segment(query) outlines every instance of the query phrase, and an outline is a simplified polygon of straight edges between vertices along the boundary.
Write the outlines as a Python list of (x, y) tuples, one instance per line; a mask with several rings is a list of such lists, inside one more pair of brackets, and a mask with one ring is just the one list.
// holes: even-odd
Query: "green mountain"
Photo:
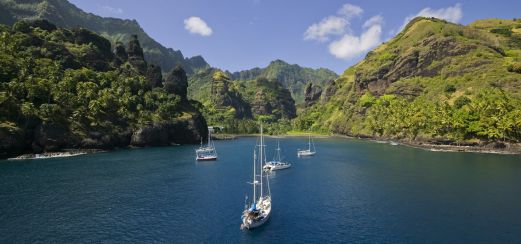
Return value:
[(467, 26), (459, 25), (432, 18), (415, 18), (397, 36), (368, 53), (364, 60), (348, 69), (336, 80), (326, 86), (321, 97), (317, 98), (314, 105), (302, 112), (294, 122), (298, 129), (310, 129), (355, 136), (368, 136), (416, 140), (422, 139), (460, 143), (477, 143), (489, 141), (519, 141), (521, 137), (521, 19), (505, 20), (494, 19), (477, 21)]
[(165, 72), (169, 71), (179, 63), (188, 73), (192, 73), (198, 70), (210, 67), (201, 56), (197, 56), (190, 58), (185, 58), (180, 50), (174, 50), (163, 46), (151, 38), (141, 27), (135, 20), (125, 20), (114, 18), (105, 18), (89, 13), (83, 11), (72, 4), (65, 0), (0, 0), (0, 23), (10, 25), (19, 20), (26, 19), (30, 20), (39, 19), (46, 19), (60, 27), (73, 28), (82, 27), (95, 32), (110, 40), (113, 45), (118, 42), (126, 42), (133, 35), (137, 35), (143, 47), (145, 56), (147, 62), (159, 65)]
[(304, 101), (304, 89), (307, 83), (313, 82), (313, 83), (321, 85), (328, 81), (336, 79), (339, 76), (331, 70), (323, 68), (315, 69), (302, 67), (296, 64), (289, 64), (281, 60), (274, 60), (266, 68), (257, 68), (231, 73), (231, 79), (236, 80), (254, 80), (258, 78), (265, 78), (269, 80), (278, 80), (284, 87), (289, 89), (293, 98), (298, 104), (302, 104)]
[[(296, 110), (295, 103), (288, 89), (283, 87), (279, 81), (274, 79), (258, 78), (254, 80), (232, 80), (229, 78), (231, 74), (217, 69), (209, 69), (199, 72), (189, 77), (188, 91), (190, 98), (201, 102), (205, 117), (209, 124), (226, 126), (228, 132), (237, 133), (255, 133), (257, 127), (254, 121), (261, 119), (267, 123), (275, 124), (282, 123), (289, 126), (289, 120), (296, 117)], [(271, 132), (278, 131), (281, 129), (280, 128), (272, 128)]]
[(18, 21), (11, 27), (0, 25), (0, 159), (23, 152), (57, 151), (66, 148), (111, 148), (131, 145), (138, 146), (168, 145), (172, 143), (195, 143), (207, 134), (207, 125), (200, 112), (195, 107), (201, 106), (197, 102), (189, 101), (187, 94), (188, 79), (184, 70), (179, 66), (173, 69), (163, 82), (161, 67), (146, 63), (137, 35), (130, 38), (127, 45), (117, 44), (114, 54), (110, 41), (86, 29), (70, 29), (58, 28), (47, 20)]

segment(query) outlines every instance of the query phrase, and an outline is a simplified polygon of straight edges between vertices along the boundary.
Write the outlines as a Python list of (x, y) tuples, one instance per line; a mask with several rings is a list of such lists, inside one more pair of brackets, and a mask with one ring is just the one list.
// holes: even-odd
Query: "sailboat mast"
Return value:
[(256, 149), (254, 149), (253, 162), (253, 203), (256, 203)]
[(277, 152), (278, 162), (282, 161), (281, 160), (280, 151), (280, 141), (278, 138), (277, 143)]
[(209, 128), (208, 133), (208, 147), (210, 147), (211, 139), (211, 132)]
[(264, 148), (263, 133), (263, 128), (261, 123), (260, 133), (261, 131), (260, 142), (260, 195), (262, 198), (263, 194), (263, 170), (262, 170), (264, 159), (264, 155), (263, 157), (264, 152)]
[(311, 151), (311, 135), (309, 134), (308, 146), (308, 150)]

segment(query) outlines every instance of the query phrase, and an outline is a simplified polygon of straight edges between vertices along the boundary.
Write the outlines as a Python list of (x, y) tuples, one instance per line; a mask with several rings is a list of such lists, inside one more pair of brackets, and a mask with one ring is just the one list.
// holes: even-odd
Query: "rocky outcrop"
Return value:
[(36, 127), (33, 141), (32, 146), (33, 151), (37, 153), (44, 151), (58, 151), (64, 148), (70, 147), (73, 145), (75, 145), (78, 140), (70, 131), (68, 127), (65, 125), (57, 123), (42, 123)]
[(173, 144), (177, 144), (198, 143), (207, 133), (207, 126), (205, 121), (200, 114), (196, 114), (189, 119), (179, 120), (172, 122), (162, 122), (140, 128), (133, 132), (130, 143), (133, 146), (163, 146)]
[(187, 93), (188, 83), (186, 74), (184, 70), (181, 66), (177, 65), (171, 72), (166, 79), (164, 85), (165, 90), (169, 93), (171, 93), (180, 96), (183, 101), (187, 101)]
[(120, 132), (106, 132), (92, 131), (88, 133), (88, 137), (81, 140), (80, 144), (73, 146), (86, 149), (112, 149), (120, 147), (125, 147), (129, 145), (132, 131), (128, 129), (126, 131)]
[(25, 148), (24, 133), (21, 129), (13, 125), (0, 124), (0, 158), (6, 158), (12, 156), (18, 155), (18, 154), (22, 153)]
[(161, 69), (160, 67), (156, 65), (150, 64), (147, 68), (146, 76), (145, 76), (148, 82), (150, 88), (152, 88), (161, 87), (163, 81)]
[(229, 79), (227, 75), (220, 71), (216, 71), (213, 76), (212, 81), (212, 92), (211, 90), (212, 101), (218, 109), (222, 109), (228, 107), (233, 107), (235, 110), (235, 118), (241, 119), (244, 118), (252, 118), (252, 112), (250, 106), (237, 91), (230, 89), (229, 83)]
[(145, 75), (147, 68), (147, 64), (144, 58), (143, 50), (140, 45), (137, 35), (132, 35), (132, 37), (127, 46), (128, 61), (132, 64), (132, 65), (141, 75)]
[(315, 85), (312, 83), (308, 83), (308, 84), (305, 89), (305, 94), (304, 98), (305, 103), (304, 103), (306, 107), (309, 107), (313, 105), (317, 102), (318, 102), (322, 93), (322, 89), (319, 85)]
[(114, 50), (115, 57), (115, 61), (117, 65), (120, 65), (128, 61), (128, 55), (124, 46), (122, 42), (116, 42)]
[[(448, 62), (447, 58), (466, 54), (477, 47), (471, 44), (466, 44), (458, 40), (454, 37), (442, 37), (432, 36), (423, 40), (408, 50), (399, 52), (395, 52), (395, 58), (375, 71), (369, 74), (363, 70), (355, 72), (355, 84), (358, 91), (362, 93), (367, 89), (372, 93), (378, 95), (382, 95), (390, 84), (400, 79), (404, 78), (417, 76), (430, 77), (438, 75), (440, 69)], [(431, 65), (434, 61), (438, 61), (439, 65)]]
[(252, 109), (252, 112), (257, 115), (269, 115), (272, 113), (272, 109), (273, 109), (271, 104), (268, 100), (265, 93), (262, 91), (258, 91), (255, 96), (255, 98), (251, 105)]
[(329, 80), (331, 81), (326, 82), (325, 86), (326, 88), (321, 97), (322, 97), (322, 102), (326, 103), (327, 102), (329, 101), (331, 97), (335, 94), (338, 88), (336, 82), (333, 80)]

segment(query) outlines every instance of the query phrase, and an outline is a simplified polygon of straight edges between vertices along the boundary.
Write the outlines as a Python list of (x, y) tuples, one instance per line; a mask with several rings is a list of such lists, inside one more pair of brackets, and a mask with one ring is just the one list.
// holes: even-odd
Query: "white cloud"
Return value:
[(316, 23), (308, 27), (308, 28), (304, 34), (304, 40), (317, 40), (323, 42), (328, 41), (330, 35), (343, 35), (348, 27), (349, 23), (346, 19), (340, 17), (334, 16), (328, 16), (320, 21), (319, 23)]
[(119, 15), (123, 14), (123, 10), (120, 8), (116, 8), (109, 6), (101, 6), (101, 10), (106, 13), (109, 14), (114, 14)]
[(304, 40), (316, 40), (322, 42), (326, 42), (333, 36), (341, 36), (340, 39), (333, 41), (329, 43), (329, 52), (336, 57), (342, 59), (349, 59), (354, 58), (361, 54), (368, 51), (381, 43), (382, 27), (384, 23), (384, 19), (381, 15), (377, 15), (370, 18), (365, 21), (362, 26), (362, 32), (359, 36), (353, 33), (350, 28), (351, 24), (350, 20), (354, 18), (362, 15), (364, 10), (358, 6), (349, 4), (345, 4), (337, 11), (337, 15), (332, 15), (322, 19), (319, 23), (315, 23), (309, 27), (304, 34)]
[(377, 15), (372, 17), (363, 23), (363, 28), (368, 28), (375, 25), (383, 25), (383, 17), (381, 15)]
[(360, 7), (355, 5), (349, 4), (344, 4), (340, 10), (338, 10), (338, 14), (344, 16), (348, 19), (350, 19), (354, 17), (359, 16), (363, 13), (363, 9)]
[(417, 14), (406, 17), (399, 31), (403, 30), (403, 29), (410, 21), (416, 17), (433, 17), (446, 20), (450, 22), (458, 23), (461, 19), (463, 15), (463, 13), (461, 9), (461, 6), (458, 2), (458, 4), (446, 8), (434, 9), (429, 8), (425, 8), (418, 12)]
[(368, 51), (374, 47), (381, 43), (381, 38), (382, 28), (381, 24), (378, 23), (368, 27), (360, 36), (346, 34), (339, 40), (333, 42), (329, 44), (329, 52), (333, 55), (338, 58), (345, 59), (350, 59), (356, 57), (361, 54)]
[(213, 33), (212, 29), (208, 26), (206, 22), (199, 17), (193, 16), (184, 20), (185, 29), (194, 34), (198, 34), (202, 36), (209, 36)]

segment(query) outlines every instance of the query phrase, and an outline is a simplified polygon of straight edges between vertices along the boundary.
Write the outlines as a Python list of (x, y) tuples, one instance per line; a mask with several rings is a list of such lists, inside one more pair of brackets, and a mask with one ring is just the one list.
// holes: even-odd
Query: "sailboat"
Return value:
[[(299, 157), (304, 156), (314, 156), (316, 153), (314, 142), (312, 141), (311, 134), (309, 135), (308, 148), (307, 150), (298, 150), (298, 153), (297, 153)], [(311, 150), (312, 148), (313, 146), (313, 150)]]
[(217, 160), (217, 152), (214, 145), (212, 140), (211, 139), (211, 132), (209, 129), (208, 134), (208, 142), (206, 146), (203, 146), (202, 139), (201, 140), (201, 145), (196, 151), (196, 160), (203, 161)]
[(291, 163), (283, 162), (282, 162), (280, 154), (281, 150), (280, 146), (280, 142), (277, 138), (277, 143), (276, 156), (275, 154), (274, 160), (271, 161), (266, 163), (263, 168), (266, 171), (271, 171), (285, 169), (291, 167)]
[[(271, 194), (269, 184), (269, 178), (263, 174), (262, 168), (266, 161), (265, 153), (265, 149), (262, 125), (261, 126), (261, 133), (259, 143), (256, 147), (253, 156), (253, 181), (250, 183), (253, 187), (253, 195), (252, 202), (248, 204), (245, 201), (245, 208), (242, 215), (242, 220), (241, 229), (252, 229), (260, 226), (267, 222), (271, 214)], [(267, 195), (264, 189), (264, 183), (267, 187)], [(257, 199), (258, 190), (260, 190), (260, 194)], [(259, 152), (259, 156), (257, 158), (257, 148)], [(256, 175), (258, 171), (260, 171), (260, 175)], [(265, 182), (263, 181), (265, 176)]]

